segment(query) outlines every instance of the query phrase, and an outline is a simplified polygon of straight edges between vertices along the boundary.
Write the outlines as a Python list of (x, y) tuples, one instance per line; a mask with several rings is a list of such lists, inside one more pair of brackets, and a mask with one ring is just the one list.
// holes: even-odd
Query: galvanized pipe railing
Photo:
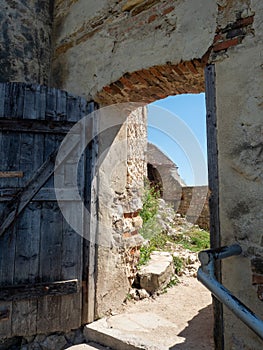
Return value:
[(214, 270), (215, 260), (223, 259), (229, 257), (236, 255), (240, 255), (242, 251), (241, 247), (237, 244), (232, 245), (224, 247), (217, 249), (212, 249), (199, 252), (199, 259), (201, 263), (201, 266), (198, 270), (197, 276), (198, 280), (204, 284), (218, 300), (224, 304), (239, 318), (253, 331), (263, 340), (263, 321), (259, 318), (227, 289), (221, 284), (217, 281), (215, 277)]

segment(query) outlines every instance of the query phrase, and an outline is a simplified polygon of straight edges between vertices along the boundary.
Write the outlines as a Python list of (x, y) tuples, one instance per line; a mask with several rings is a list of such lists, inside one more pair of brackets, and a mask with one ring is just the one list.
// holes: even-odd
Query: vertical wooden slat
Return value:
[[(72, 275), (80, 281), (82, 277), (82, 237), (73, 230), (64, 219), (63, 225), (62, 258), (62, 262), (61, 269), (62, 279), (68, 280), (72, 278)], [(61, 299), (61, 304), (60, 319), (61, 329), (67, 331), (71, 329), (78, 328), (81, 324), (81, 314), (82, 292), (81, 287), (79, 292), (73, 295), (63, 296)], [(79, 219), (75, 212), (72, 211), (71, 216), (70, 214), (72, 222)]]
[(34, 85), (30, 85), (25, 88), (24, 104), (23, 115), (24, 120), (25, 119), (36, 119), (38, 114), (38, 113), (35, 107), (35, 99), (36, 89)]
[[(23, 213), (18, 221), (17, 226), (16, 253), (15, 260), (14, 283), (15, 285), (24, 284), (32, 284), (37, 282), (38, 278), (39, 252), (39, 239), (40, 217), (39, 203), (31, 203)], [(13, 302), (12, 325), (12, 331), (13, 335), (36, 334), (37, 301), (34, 298), (33, 300), (19, 301)]]
[[(40, 282), (51, 282), (60, 280), (61, 260), (62, 220), (62, 216), (56, 203), (54, 202), (49, 202), (43, 203), (43, 208), (41, 214), (41, 230), (40, 253), (40, 269), (39, 274)], [(38, 299), (38, 305), (37, 328), (38, 333), (44, 333), (48, 329), (50, 332), (55, 331), (60, 329), (60, 307), (61, 297), (53, 296), (49, 296)]]
[[(41, 214), (41, 227), (39, 276), (41, 282), (56, 281), (61, 280), (62, 246), (62, 215), (56, 202), (44, 202)], [(38, 333), (44, 332), (47, 328), (51, 331), (55, 331), (60, 329), (60, 321), (61, 297), (53, 296), (47, 296), (38, 300), (38, 305), (37, 328)], [(44, 156), (46, 160), (56, 147), (57, 148), (61, 141), (61, 138), (56, 135), (45, 135), (45, 144), (43, 148)], [(48, 89), (49, 93), (47, 97), (48, 117), (53, 119), (55, 115), (56, 100), (52, 93), (54, 93), (53, 89)], [(45, 186), (50, 188), (54, 187), (54, 180), (53, 175), (47, 182)]]
[[(40, 231), (40, 223), (41, 205), (38, 203), (30, 203), (18, 219), (17, 228), (16, 251), (15, 259), (14, 284), (28, 284), (37, 282), (39, 274), (39, 259)], [(40, 167), (43, 162), (43, 156), (44, 136), (40, 134), (31, 134), (23, 133), (20, 137), (20, 157), (19, 168), (24, 172), (24, 177), (19, 180), (21, 188), (23, 187), (35, 171)], [(19, 301), (13, 302), (12, 317), (12, 335), (36, 334), (37, 329), (36, 325), (37, 317), (37, 300), (33, 300)], [(31, 94), (32, 101), (33, 115), (37, 109), (35, 105), (37, 96)], [(27, 113), (32, 113), (27, 108)]]
[[(17, 228), (14, 226), (12, 230), (8, 230), (4, 236), (0, 238), (0, 285), (2, 286), (7, 285), (11, 285), (13, 282), (14, 263), (15, 249), (15, 237), (12, 231)], [(9, 310), (9, 318), (0, 322), (0, 338), (4, 336), (8, 337), (12, 337), (12, 302), (0, 302), (0, 309), (1, 311), (5, 310)], [(3, 205), (2, 203), (0, 206), (0, 210)]]
[[(13, 283), (14, 273), (14, 266), (16, 243), (16, 223), (7, 231), (5, 236), (0, 238), (0, 285), (9, 285)], [(2, 170), (11, 171), (15, 169), (18, 170), (16, 167), (19, 162), (20, 147), (19, 138), (16, 134), (1, 133), (0, 144), (0, 166)], [(0, 303), (0, 310), (8, 310), (9, 316), (7, 319), (0, 322), (0, 335), (6, 335), (6, 337), (12, 336), (12, 302), (5, 303)], [(10, 91), (10, 86), (5, 86), (4, 93), (2, 94), (1, 107), (4, 116), (6, 112), (6, 108), (10, 112), (10, 104), (6, 97)], [(0, 178), (0, 188), (9, 187), (18, 187), (18, 179), (14, 178), (8, 179)], [(0, 216), (5, 204), (3, 202), (0, 206)]]
[[(219, 187), (218, 164), (217, 126), (216, 99), (216, 82), (215, 65), (208, 65), (205, 70), (206, 98), (207, 122), (207, 138), (208, 160), (208, 176), (209, 186), (211, 193), (209, 201), (210, 213), (210, 226), (211, 248), (217, 248), (221, 246), (219, 210)], [(215, 350), (220, 350), (224, 349), (223, 326), (223, 308), (221, 303), (215, 298), (213, 298), (214, 312), (215, 319), (214, 322), (214, 330)], [(221, 268), (220, 261), (217, 261), (215, 268), (216, 277), (221, 283)]]
[[(62, 278), (67, 279), (71, 279), (74, 275), (80, 282), (82, 279), (82, 245), (83, 239), (81, 235), (73, 230), (64, 219), (63, 230), (62, 264), (61, 269)], [(78, 293), (73, 296), (64, 296), (61, 300), (61, 326), (66, 330), (79, 327), (81, 324), (81, 315), (82, 293), (81, 288)], [(73, 186), (72, 179), (73, 172), (77, 167), (78, 181), (77, 179), (80, 194), (83, 195), (83, 190), (85, 174), (84, 162), (85, 160), (84, 155), (79, 160), (79, 153), (82, 145), (80, 142), (78, 146), (73, 152), (69, 163), (66, 161), (61, 172), (61, 180), (64, 187), (69, 189)], [(76, 207), (68, 202), (64, 209), (67, 214), (67, 216), (72, 224), (77, 221), (83, 221), (83, 213), (81, 210), (76, 212)], [(75, 113), (72, 111), (71, 118), (80, 119), (80, 113), (79, 104), (74, 105)]]
[[(93, 136), (91, 141), (86, 151), (85, 198), (89, 200), (84, 204), (89, 211), (89, 220), (86, 218), (83, 219), (87, 226), (85, 228), (86, 235), (84, 236), (83, 249), (83, 279), (84, 291), (82, 307), (82, 323), (89, 323), (95, 320), (96, 280), (96, 273), (97, 247), (96, 243), (97, 225), (97, 187), (96, 166), (98, 154), (98, 129), (97, 120), (94, 119), (87, 121), (86, 128), (90, 128)], [(89, 106), (88, 112), (90, 113), (95, 110), (94, 104)]]
[(1, 119), (4, 115), (4, 108), (5, 94), (6, 84), (2, 83), (0, 83), (0, 117)]

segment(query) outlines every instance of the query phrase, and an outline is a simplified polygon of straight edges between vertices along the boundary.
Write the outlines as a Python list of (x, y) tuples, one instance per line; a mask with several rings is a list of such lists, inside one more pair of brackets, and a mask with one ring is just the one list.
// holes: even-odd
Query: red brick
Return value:
[(150, 23), (154, 21), (158, 16), (156, 15), (151, 15), (148, 19), (148, 23)]
[(130, 212), (128, 213), (124, 213), (124, 218), (133, 218), (138, 216), (139, 214), (139, 212)]
[(214, 43), (216, 43), (220, 41), (223, 41), (224, 40), (224, 36), (222, 34), (219, 34), (215, 35), (214, 39)]
[(129, 78), (127, 78), (123, 76), (123, 77), (120, 78), (121, 83), (125, 86), (123, 87), (129, 88), (127, 89), (131, 89), (133, 88), (133, 84), (130, 82)]
[(180, 63), (178, 66), (179, 69), (184, 73), (189, 73), (189, 69), (186, 63), (187, 62), (182, 62), (184, 63)]
[(218, 52), (219, 51), (229, 49), (227, 48), (232, 47), (238, 45), (240, 42), (241, 41), (240, 38), (236, 37), (238, 38), (236, 38), (219, 43), (215, 45), (214, 44), (213, 50), (214, 52)]
[(103, 87), (103, 89), (104, 90), (109, 93), (111, 93), (111, 89), (110, 86), (107, 86)]
[(170, 7), (164, 10), (162, 14), (165, 15), (173, 11), (175, 7), (173, 6)]
[(186, 64), (189, 69), (192, 73), (197, 74), (198, 72), (195, 66), (192, 61), (188, 61), (190, 62), (186, 62)]
[(261, 275), (253, 274), (252, 277), (252, 284), (263, 284), (263, 275)]
[(249, 16), (251, 17), (242, 18), (244, 19), (239, 19), (237, 22), (238, 26), (242, 27), (247, 26), (253, 23), (254, 19), (254, 16)]

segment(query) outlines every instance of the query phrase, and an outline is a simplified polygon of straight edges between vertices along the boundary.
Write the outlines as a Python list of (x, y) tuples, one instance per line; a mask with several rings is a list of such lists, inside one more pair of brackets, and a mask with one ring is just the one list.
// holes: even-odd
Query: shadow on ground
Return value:
[[(211, 304), (205, 308), (201, 309), (197, 315), (190, 321), (189, 321), (188, 325), (178, 336), (185, 338), (185, 342), (180, 344), (175, 345), (169, 348), (169, 350), (214, 350), (213, 333), (213, 309)], [(212, 322), (206, 322), (209, 318)]]

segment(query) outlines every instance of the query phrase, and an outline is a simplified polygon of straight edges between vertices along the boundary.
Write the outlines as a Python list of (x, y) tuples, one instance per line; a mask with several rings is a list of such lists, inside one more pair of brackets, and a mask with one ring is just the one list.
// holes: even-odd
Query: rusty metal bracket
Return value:
[(242, 251), (241, 247), (237, 244), (233, 244), (235, 245), (227, 246), (217, 249), (212, 249), (199, 252), (199, 259), (201, 263), (201, 266), (198, 270), (197, 277), (200, 282), (204, 284), (205, 287), (209, 289), (214, 296), (221, 302), (225, 305), (240, 319), (253, 331), (263, 340), (263, 321), (259, 318), (246, 306), (238, 299), (227, 289), (215, 279), (214, 268), (215, 260), (219, 260), (236, 255), (240, 255)]

